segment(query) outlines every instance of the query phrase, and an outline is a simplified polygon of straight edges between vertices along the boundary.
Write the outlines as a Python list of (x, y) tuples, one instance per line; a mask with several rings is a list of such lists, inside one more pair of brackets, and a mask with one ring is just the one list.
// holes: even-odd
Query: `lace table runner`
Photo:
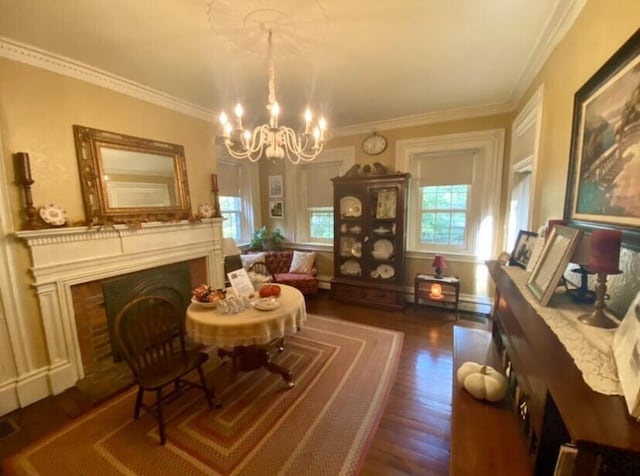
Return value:
[(578, 316), (590, 312), (590, 307), (574, 303), (566, 292), (558, 290), (553, 296), (550, 303), (553, 307), (542, 307), (527, 286), (528, 275), (524, 269), (514, 267), (504, 266), (504, 270), (518, 287), (525, 298), (555, 334), (573, 359), (584, 380), (594, 391), (607, 395), (623, 395), (617, 372), (612, 349), (612, 345), (615, 329), (603, 329), (582, 324), (578, 320)]

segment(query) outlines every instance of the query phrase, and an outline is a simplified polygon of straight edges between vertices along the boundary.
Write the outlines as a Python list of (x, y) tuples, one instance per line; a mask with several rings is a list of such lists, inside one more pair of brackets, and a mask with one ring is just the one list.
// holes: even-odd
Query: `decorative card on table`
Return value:
[(640, 293), (638, 293), (629, 307), (625, 316), (615, 333), (613, 341), (613, 351), (619, 378), (630, 415), (640, 421)]
[(240, 298), (245, 297), (251, 297), (255, 293), (253, 284), (247, 272), (244, 268), (236, 270), (226, 274), (228, 277), (234, 293), (236, 297)]

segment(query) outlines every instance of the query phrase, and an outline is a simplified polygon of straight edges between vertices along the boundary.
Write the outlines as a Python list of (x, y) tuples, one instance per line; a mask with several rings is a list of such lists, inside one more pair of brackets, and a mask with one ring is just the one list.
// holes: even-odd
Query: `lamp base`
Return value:
[(617, 323), (605, 315), (602, 309), (597, 309), (591, 313), (580, 315), (577, 319), (582, 323), (591, 326), (600, 328), (609, 329), (615, 328), (619, 325)]

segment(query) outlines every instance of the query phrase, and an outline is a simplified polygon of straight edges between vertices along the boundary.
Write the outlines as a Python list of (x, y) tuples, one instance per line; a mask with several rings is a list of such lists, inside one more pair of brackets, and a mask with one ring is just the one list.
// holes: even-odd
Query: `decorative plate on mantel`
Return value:
[(52, 226), (63, 226), (66, 222), (66, 211), (63, 209), (53, 204), (48, 204), (40, 207), (39, 212), (40, 216), (45, 223)]

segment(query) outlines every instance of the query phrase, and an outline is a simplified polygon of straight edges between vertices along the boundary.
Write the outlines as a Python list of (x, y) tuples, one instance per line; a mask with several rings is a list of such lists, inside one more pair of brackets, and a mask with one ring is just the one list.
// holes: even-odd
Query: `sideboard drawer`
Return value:
[(345, 284), (332, 284), (332, 290), (335, 296), (335, 297), (339, 297), (357, 299), (365, 299), (365, 293), (366, 289), (362, 287), (357, 286), (353, 286)]
[(365, 298), (373, 302), (387, 304), (398, 304), (398, 294), (396, 291), (383, 289), (366, 289)]

